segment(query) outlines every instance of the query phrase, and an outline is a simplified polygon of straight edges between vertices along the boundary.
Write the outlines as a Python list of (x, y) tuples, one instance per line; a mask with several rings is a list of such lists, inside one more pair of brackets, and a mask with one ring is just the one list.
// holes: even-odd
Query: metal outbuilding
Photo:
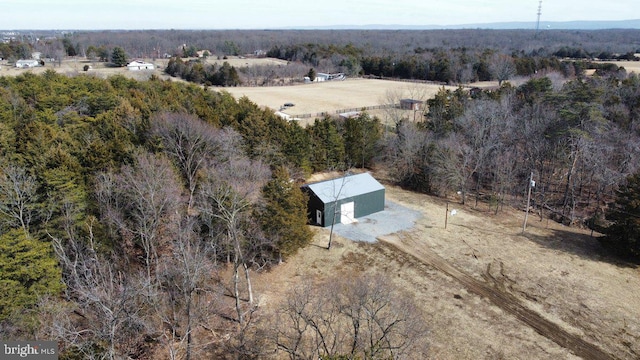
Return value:
[(29, 59), (25, 60), (26, 59), (21, 59), (16, 61), (15, 66), (17, 68), (30, 68), (42, 66), (38, 60), (33, 59)]
[(301, 188), (309, 197), (308, 205), (309, 223), (325, 227), (340, 223), (346, 224), (356, 222), (358, 218), (384, 210), (385, 202), (385, 188), (368, 173), (363, 173), (305, 185)]

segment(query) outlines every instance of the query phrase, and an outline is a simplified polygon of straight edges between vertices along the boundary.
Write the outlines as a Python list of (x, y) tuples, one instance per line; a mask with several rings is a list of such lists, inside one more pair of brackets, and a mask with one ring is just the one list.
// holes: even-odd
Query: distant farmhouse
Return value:
[(34, 59), (30, 59), (26, 60), (22, 59), (16, 61), (15, 66), (17, 68), (32, 68), (41, 66), (41, 64), (39, 60)]
[[(345, 80), (346, 78), (345, 74), (343, 73), (330, 74), (326, 73), (317, 73), (316, 77), (313, 81), (316, 82), (322, 82), (336, 80)], [(308, 77), (304, 77), (305, 84), (306, 83), (308, 83), (312, 81), (312, 79)]]
[(385, 188), (368, 173), (356, 174), (330, 180), (304, 185), (301, 190), (309, 196), (308, 209), (309, 223), (325, 227), (340, 223), (345, 224), (356, 222), (358, 218), (385, 210)]
[(140, 60), (136, 60), (131, 62), (127, 65), (128, 70), (132, 71), (147, 70), (154, 70), (155, 67), (154, 64), (144, 62)]
[(315, 81), (325, 81), (338, 80), (342, 80), (346, 79), (346, 76), (342, 73), (332, 74), (322, 73), (318, 73)]

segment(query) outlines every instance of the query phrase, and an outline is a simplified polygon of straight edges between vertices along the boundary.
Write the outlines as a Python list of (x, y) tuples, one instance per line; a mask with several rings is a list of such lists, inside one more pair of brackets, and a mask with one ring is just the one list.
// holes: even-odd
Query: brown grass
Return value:
[(572, 359), (577, 357), (491, 301), (471, 291), (462, 283), (414, 257), (422, 249), (433, 252), (457, 269), (483, 283), (516, 299), (523, 306), (559, 326), (562, 331), (577, 336), (616, 358), (637, 359), (640, 354), (640, 271), (636, 268), (602, 256), (596, 240), (583, 231), (530, 217), (526, 235), (521, 234), (523, 213), (515, 210), (506, 210), (495, 216), (483, 205), (476, 209), (461, 206), (454, 202), (449, 206), (458, 210), (457, 216), (449, 217), (448, 227), (444, 230), (445, 201), (387, 186), (387, 199), (422, 212), (424, 216), (411, 231), (384, 238), (392, 242), (402, 238), (411, 238), (413, 250), (407, 253), (385, 243), (372, 244), (358, 243), (339, 237), (335, 238), (331, 252), (325, 249), (329, 230), (316, 228), (315, 243), (269, 273), (260, 275), (257, 284), (260, 302), (267, 313), (275, 308), (290, 287), (299, 282), (361, 271), (384, 274), (391, 281), (412, 293), (427, 317), (431, 331), (429, 337), (432, 359)]
[[(322, 112), (331, 112), (335, 115), (335, 111), (347, 109), (360, 109), (364, 107), (388, 104), (387, 94), (392, 93), (398, 94), (402, 97), (410, 97), (411, 93), (419, 92), (424, 100), (432, 97), (444, 86), (433, 84), (412, 83), (406, 82), (369, 79), (349, 78), (344, 81), (332, 81), (291, 86), (275, 87), (236, 87), (223, 89), (237, 98), (245, 96), (258, 105), (278, 111), (284, 103), (290, 102), (296, 105), (283, 112), (294, 117), (305, 114), (314, 114)], [(445, 88), (453, 90), (457, 87), (445, 86)], [(303, 123), (313, 121), (304, 119)]]
[(640, 74), (640, 61), (596, 61), (596, 63), (612, 63), (620, 67), (624, 67), (627, 71), (629, 73), (634, 72), (632, 73)]

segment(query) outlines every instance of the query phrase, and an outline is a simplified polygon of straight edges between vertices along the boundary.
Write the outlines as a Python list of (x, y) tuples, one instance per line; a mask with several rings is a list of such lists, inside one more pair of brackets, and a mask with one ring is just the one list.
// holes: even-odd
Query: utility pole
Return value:
[(525, 216), (523, 224), (523, 228), (522, 233), (523, 235), (525, 233), (526, 227), (529, 211), (530, 204), (531, 192), (532, 188), (535, 187), (535, 183), (533, 180), (533, 172), (531, 172), (528, 187), (528, 192), (526, 209)]
[(444, 228), (446, 229), (447, 227), (448, 218), (449, 208), (449, 202), (447, 202), (446, 205), (445, 222)]

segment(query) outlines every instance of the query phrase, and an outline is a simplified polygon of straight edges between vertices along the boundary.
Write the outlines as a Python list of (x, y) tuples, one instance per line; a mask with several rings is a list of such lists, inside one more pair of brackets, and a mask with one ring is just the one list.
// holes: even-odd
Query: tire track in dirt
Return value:
[(433, 267), (460, 282), (469, 291), (487, 299), (506, 312), (512, 315), (535, 330), (536, 332), (570, 351), (576, 355), (586, 359), (593, 359), (598, 360), (613, 359), (614, 357), (593, 344), (588, 342), (576, 335), (569, 333), (556, 324), (543, 317), (536, 312), (526, 307), (513, 295), (495, 288), (487, 283), (478, 280), (456, 268), (446, 260), (425, 246), (420, 244), (407, 233), (399, 235), (378, 238), (381, 244), (408, 255), (422, 264)]

